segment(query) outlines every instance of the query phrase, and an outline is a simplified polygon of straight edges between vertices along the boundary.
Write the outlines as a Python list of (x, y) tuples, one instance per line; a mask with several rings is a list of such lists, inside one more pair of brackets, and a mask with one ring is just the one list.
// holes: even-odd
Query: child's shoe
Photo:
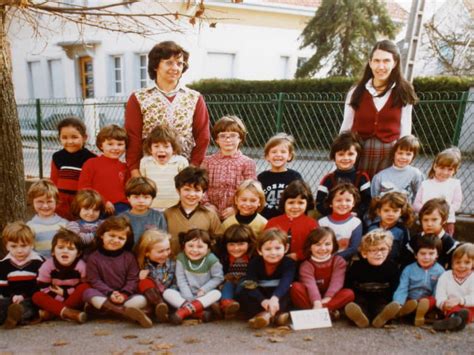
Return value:
[(183, 320), (187, 318), (196, 313), (201, 313), (204, 309), (202, 303), (196, 300), (195, 300), (191, 302), (185, 302), (176, 312), (171, 315), (170, 320), (172, 324), (178, 325), (182, 324)]
[(213, 319), (213, 312), (209, 310), (203, 310), (202, 312), (196, 313), (190, 317), (201, 320), (203, 323), (207, 323), (212, 321)]
[(416, 310), (418, 305), (418, 301), (413, 299), (409, 299), (411, 300), (407, 300), (403, 306), (401, 308), (398, 314), (398, 317), (403, 317), (412, 313)]
[(224, 313), (224, 317), (227, 319), (232, 317), (238, 312), (240, 308), (240, 304), (236, 301), (232, 299), (224, 299), (220, 301), (220, 307), (223, 313)]
[(270, 323), (272, 319), (270, 312), (265, 311), (258, 314), (252, 318), (248, 321), (250, 327), (254, 329), (260, 329), (268, 326)]
[(429, 300), (425, 298), (420, 300), (419, 299), (418, 305), (416, 309), (416, 311), (414, 323), (415, 326), (421, 326), (425, 324), (425, 316), (429, 310)]
[(38, 314), (39, 314), (39, 318), (41, 322), (48, 321), (54, 319), (55, 316), (51, 313), (45, 310), (41, 309), (39, 309)]
[(275, 316), (274, 323), (277, 326), (285, 326), (289, 324), (290, 322), (290, 316), (289, 312), (283, 312), (279, 313)]
[(85, 312), (81, 312), (77, 310), (66, 307), (64, 307), (61, 311), (61, 315), (60, 313), (61, 318), (67, 320), (71, 320), (81, 324), (85, 323), (87, 320), (87, 316)]
[(329, 312), (330, 318), (332, 322), (337, 321), (341, 318), (341, 314), (339, 310), (332, 310), (332, 311), (330, 310)]
[(7, 317), (4, 323), (4, 328), (7, 329), (12, 329), (14, 328), (21, 322), (24, 310), (22, 305), (20, 304), (12, 303), (14, 304), (9, 305), (7, 312)]
[(455, 313), (448, 317), (443, 320), (433, 322), (433, 329), (437, 331), (439, 331), (454, 330), (461, 326), (462, 320), (462, 318), (458, 316), (457, 317)]
[(388, 304), (387, 304), (379, 314), (373, 319), (372, 324), (375, 328), (381, 328), (389, 321), (395, 318), (399, 312), (401, 308), (400, 304), (396, 302), (392, 302)]
[(355, 323), (357, 327), (361, 328), (365, 328), (369, 326), (369, 320), (360, 307), (360, 306), (353, 302), (349, 302), (345, 307), (345, 313), (347, 317)]
[(156, 317), (159, 322), (168, 322), (168, 305), (164, 302), (160, 293), (158, 289), (152, 288), (148, 288), (150, 289), (145, 290), (144, 295), (150, 305), (154, 306), (154, 312)]
[(108, 300), (106, 300), (100, 309), (125, 319), (139, 323), (142, 327), (147, 328), (152, 327), (152, 321), (148, 318), (144, 312), (137, 308), (130, 307), (126, 307), (119, 305), (113, 303)]

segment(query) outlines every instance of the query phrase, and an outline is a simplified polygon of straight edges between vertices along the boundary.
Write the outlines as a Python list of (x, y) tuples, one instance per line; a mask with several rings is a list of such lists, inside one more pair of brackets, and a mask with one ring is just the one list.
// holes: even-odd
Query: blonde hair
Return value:
[(474, 260), (474, 244), (470, 243), (464, 243), (456, 249), (453, 253), (452, 258), (453, 263), (455, 259), (459, 259), (466, 255), (469, 259)]
[(47, 179), (40, 179), (32, 184), (29, 189), (27, 195), (29, 203), (32, 203), (35, 198), (41, 197), (45, 195), (48, 197), (54, 198), (57, 204), (59, 197), (59, 192), (57, 188), (51, 180)]
[(437, 166), (445, 166), (454, 168), (455, 171), (454, 174), (457, 172), (461, 163), (461, 153), (458, 147), (452, 147), (447, 149), (446, 149), (439, 153), (434, 160), (432, 165), (428, 174), (428, 178), (434, 178), (435, 174), (434, 167)]
[(225, 116), (217, 120), (212, 129), (212, 136), (215, 142), (219, 133), (224, 132), (235, 132), (239, 134), (240, 138), (240, 142), (239, 147), (241, 147), (245, 141), (245, 138), (247, 134), (247, 130), (242, 120), (238, 117), (233, 115)]
[(5, 247), (8, 242), (19, 243), (23, 243), (29, 245), (33, 245), (35, 241), (35, 235), (31, 228), (27, 224), (22, 221), (15, 221), (7, 224), (2, 233), (2, 240)]
[(248, 190), (254, 193), (258, 196), (260, 204), (260, 205), (257, 210), (258, 212), (262, 211), (266, 203), (265, 196), (261, 183), (258, 181), (250, 179), (247, 179), (242, 182), (238, 187), (235, 193), (234, 198), (234, 206), (238, 211), (236, 202), (237, 198), (243, 191)]
[(393, 234), (389, 231), (385, 230), (378, 228), (380, 229), (375, 229), (369, 232), (363, 236), (361, 242), (359, 246), (359, 251), (362, 253), (367, 253), (370, 248), (384, 243), (391, 249), (393, 242)]
[(295, 142), (294, 137), (285, 133), (278, 133), (269, 139), (265, 145), (264, 150), (264, 156), (266, 157), (271, 149), (281, 144), (285, 144), (287, 145), (290, 156), (288, 162), (291, 162), (295, 157), (294, 146)]
[(160, 243), (167, 240), (171, 240), (171, 235), (168, 233), (161, 230), (146, 230), (142, 235), (137, 244), (134, 250), (139, 267), (142, 269), (145, 267), (145, 263), (146, 255), (153, 247), (156, 243)]

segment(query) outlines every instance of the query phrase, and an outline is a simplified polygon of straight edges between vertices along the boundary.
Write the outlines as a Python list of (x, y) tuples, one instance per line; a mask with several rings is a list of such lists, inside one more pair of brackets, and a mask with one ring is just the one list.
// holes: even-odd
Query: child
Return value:
[(439, 238), (435, 235), (431, 234), (426, 234), (416, 240), (415, 253), (416, 262), (409, 265), (402, 272), (399, 285), (393, 297), (393, 301), (402, 307), (397, 315), (401, 317), (416, 311), (414, 322), (415, 326), (422, 326), (425, 322), (425, 315), (436, 306), (436, 299), (433, 297), (436, 287), (439, 278), (444, 271), (443, 267), (436, 262), (441, 245)]
[(471, 243), (465, 243), (453, 252), (452, 269), (445, 272), (439, 279), (436, 289), (436, 303), (438, 308), (444, 312), (446, 319), (434, 322), (433, 327), (437, 331), (446, 330), (456, 331), (464, 329), (465, 325), (472, 322), (474, 314), (474, 275), (472, 271), (474, 264), (474, 245)]
[(69, 116), (60, 121), (57, 127), (60, 142), (63, 148), (53, 154), (51, 164), (51, 180), (59, 190), (59, 202), (56, 211), (60, 216), (71, 221), (73, 218), (69, 211), (69, 207), (78, 189), (78, 181), (83, 166), (86, 161), (97, 156), (86, 148), (84, 147), (87, 140), (86, 127), (82, 120), (77, 117)]
[(7, 224), (2, 233), (2, 238), (3, 244), (8, 253), (0, 262), (0, 323), (7, 329), (15, 328), (17, 324), (31, 320), (36, 317), (37, 311), (31, 299), (32, 295), (37, 289), (36, 279), (39, 270), (44, 260), (40, 255), (33, 250), (35, 236), (31, 228), (22, 222), (15, 222)]
[(461, 154), (459, 148), (453, 147), (441, 152), (437, 155), (428, 174), (428, 180), (423, 181), (415, 199), (413, 207), (416, 211), (420, 211), (425, 202), (434, 198), (444, 198), (448, 204), (449, 208), (449, 214), (446, 222), (444, 228), (449, 235), (453, 236), (455, 229), (455, 213), (461, 206), (463, 197), (460, 180), (453, 177), (458, 170), (461, 163)]
[(405, 265), (414, 261), (414, 246), (416, 245), (416, 241), (422, 234), (433, 234), (438, 236), (442, 243), (442, 247), (438, 257), (438, 262), (446, 269), (450, 269), (450, 263), (452, 252), (458, 247), (459, 242), (454, 240), (450, 235), (446, 233), (443, 227), (447, 220), (449, 212), (449, 207), (445, 200), (441, 199), (432, 199), (425, 203), (419, 213), (419, 218), (422, 228), (422, 233), (414, 236), (410, 240), (406, 245), (405, 251), (409, 252), (404, 254), (406, 256), (404, 264)]
[(306, 212), (314, 207), (313, 197), (309, 186), (301, 180), (295, 180), (289, 184), (282, 194), (280, 201), (280, 208), (285, 214), (273, 218), (268, 221), (265, 229), (277, 228), (283, 231), (287, 234), (289, 249), (289, 253), (287, 256), (294, 260), (304, 260), (303, 248), (306, 238), (310, 232), (318, 227), (318, 223), (312, 218), (306, 215)]
[(224, 220), (222, 224), (223, 229), (226, 229), (232, 225), (237, 224), (244, 224), (249, 226), (253, 230), (254, 234), (258, 237), (265, 227), (267, 223), (267, 219), (262, 216), (259, 212), (261, 212), (265, 203), (265, 196), (260, 183), (255, 180), (244, 180), (239, 186), (236, 191), (234, 199), (234, 205), (237, 212), (236, 214)]
[(59, 193), (55, 185), (50, 180), (42, 179), (31, 185), (28, 191), (28, 199), (29, 203), (32, 203), (36, 214), (27, 224), (35, 234), (35, 250), (44, 257), (49, 257), (51, 249), (51, 242), (55, 234), (61, 227), (65, 227), (68, 222), (57, 214), (55, 212), (59, 196)]
[(171, 253), (170, 242), (171, 236), (163, 231), (155, 230), (148, 230), (143, 233), (135, 249), (135, 252), (140, 270), (138, 288), (139, 292), (144, 295), (150, 305), (154, 306), (154, 312), (156, 317), (159, 322), (166, 322), (168, 319), (168, 305), (162, 300), (162, 295), (165, 290), (175, 285), (175, 274), (176, 262), (170, 258)]
[(247, 225), (239, 224), (234, 224), (226, 229), (223, 236), (223, 243), (224, 251), (221, 257), (221, 262), (223, 266), (225, 281), (221, 291), (222, 295), (220, 303), (220, 307), (226, 318), (230, 317), (236, 313), (239, 309), (240, 305), (235, 299), (242, 290), (241, 281), (247, 272), (247, 268), (251, 255), (252, 257), (253, 244), (256, 240), (255, 235), (251, 228)]
[(174, 186), (174, 177), (189, 164), (187, 159), (179, 154), (181, 149), (176, 131), (171, 127), (167, 125), (158, 125), (149, 134), (143, 145), (143, 149), (146, 156), (141, 159), (140, 164), (140, 174), (144, 177), (150, 178), (159, 188), (151, 206), (151, 207), (161, 211), (176, 204), (179, 198)]
[(205, 231), (197, 229), (192, 229), (185, 233), (179, 233), (179, 239), (182, 250), (178, 255), (176, 259), (176, 279), (178, 290), (168, 288), (163, 294), (163, 298), (170, 304), (178, 310), (171, 315), (170, 319), (173, 324), (178, 325), (182, 323), (184, 319), (193, 316), (198, 318), (205, 322), (210, 321), (211, 314), (205, 309), (221, 299), (221, 292), (216, 288), (222, 283), (224, 279), (222, 266), (217, 257), (210, 251), (212, 242), (209, 234)]
[(119, 214), (129, 209), (128, 202), (125, 193), (125, 184), (130, 176), (128, 169), (126, 164), (120, 161), (120, 157), (124, 154), (128, 140), (126, 131), (122, 128), (116, 125), (110, 125), (102, 128), (96, 138), (96, 145), (103, 154), (98, 157), (90, 159), (84, 164), (79, 180), (78, 189), (90, 188), (95, 190), (101, 194), (105, 205), (105, 212), (108, 214)]
[(414, 135), (408, 135), (399, 139), (391, 149), (390, 158), (393, 165), (377, 173), (373, 178), (371, 184), (371, 194), (373, 198), (389, 192), (397, 191), (406, 194), (409, 202), (413, 202), (424, 178), (422, 173), (418, 168), (411, 166), (420, 148), (419, 140)]
[(360, 198), (358, 191), (352, 183), (342, 183), (335, 186), (330, 192), (326, 201), (329, 205), (332, 211), (331, 215), (324, 217), (319, 220), (319, 225), (331, 228), (335, 233), (338, 244), (338, 255), (342, 256), (346, 261), (350, 261), (356, 253), (362, 237), (362, 223), (360, 219), (355, 216), (352, 211), (357, 204)]
[(139, 269), (136, 259), (130, 251), (133, 245), (133, 233), (128, 219), (123, 216), (112, 216), (105, 220), (99, 227), (97, 231), (97, 250), (88, 257), (86, 270), (88, 283), (92, 286), (86, 290), (83, 297), (84, 301), (96, 308), (110, 313), (133, 322), (137, 322), (143, 327), (148, 328), (152, 326), (152, 322), (141, 309), (146, 307), (146, 299), (141, 295), (136, 294), (137, 289)]
[(254, 160), (242, 154), (240, 148), (244, 143), (247, 131), (242, 121), (237, 116), (224, 116), (216, 122), (212, 130), (212, 136), (219, 147), (219, 152), (204, 158), (201, 167), (207, 170), (209, 177), (209, 188), (203, 202), (217, 212), (221, 220), (228, 218), (236, 212), (233, 206), (234, 196), (236, 190), (243, 180), (250, 179), (256, 179), (256, 164)]
[(330, 159), (335, 161), (336, 170), (323, 177), (319, 185), (316, 197), (316, 207), (319, 213), (323, 216), (329, 215), (331, 211), (326, 202), (329, 192), (333, 187), (342, 182), (348, 182), (354, 185), (360, 193), (360, 202), (356, 207), (357, 216), (362, 219), (369, 207), (371, 198), (370, 187), (370, 180), (367, 173), (356, 169), (357, 164), (362, 152), (362, 144), (359, 136), (353, 132), (347, 131), (341, 133), (336, 137), (331, 146), (330, 155)]
[(143, 232), (149, 229), (160, 229), (166, 232), (167, 228), (167, 224), (163, 213), (159, 211), (150, 208), (152, 202), (156, 195), (157, 190), (155, 184), (152, 180), (145, 177), (132, 177), (127, 183), (125, 187), (125, 193), (132, 208), (129, 211), (125, 211), (122, 215), (128, 218), (132, 227), (134, 238), (134, 242), (137, 243)]
[(83, 256), (87, 256), (92, 252), (95, 247), (95, 235), (98, 228), (103, 221), (100, 216), (104, 211), (104, 205), (101, 196), (95, 190), (87, 189), (78, 191), (71, 204), (71, 213), (77, 220), (69, 222), (66, 226), (67, 229), (77, 234), (81, 238), (82, 244)]
[(393, 243), (390, 254), (390, 258), (399, 264), (401, 261), (401, 252), (410, 238), (409, 233), (409, 229), (413, 223), (415, 218), (412, 208), (407, 199), (406, 195), (400, 192), (389, 192), (380, 197), (377, 197), (372, 200), (371, 207), (369, 215), (371, 220), (379, 219), (368, 227), (368, 231), (381, 228), (381, 229), (391, 231), (393, 238)]
[(207, 189), (208, 183), (208, 177), (205, 170), (194, 166), (189, 166), (181, 171), (175, 178), (175, 186), (180, 198), (179, 203), (165, 210), (165, 216), (168, 227), (168, 231), (171, 235), (171, 247), (172, 253), (175, 257), (180, 251), (180, 244), (178, 239), (179, 233), (184, 232), (195, 228), (207, 231), (210, 235), (214, 238), (222, 234), (223, 230), (219, 218), (215, 212), (205, 207), (200, 204), (204, 193)]
[(257, 251), (259, 255), (250, 261), (247, 270), (242, 291), (239, 298), (240, 304), (249, 320), (249, 326), (256, 329), (266, 327), (272, 322), (278, 325), (285, 325), (289, 319), (288, 311), (290, 302), (290, 288), (296, 272), (296, 265), (295, 261), (285, 255), (289, 248), (289, 242), (286, 233), (276, 228), (272, 228), (264, 231), (260, 238), (257, 241)]
[(319, 309), (325, 307), (334, 315), (348, 303), (354, 301), (354, 294), (352, 290), (343, 288), (346, 269), (346, 261), (340, 256), (335, 254), (339, 248), (335, 233), (329, 227), (319, 227), (310, 233), (305, 243), (304, 250), (306, 259), (301, 265), (299, 271), (299, 282), (293, 282), (290, 293), (293, 304), (300, 309)]
[(82, 312), (83, 304), (82, 298), (84, 291), (90, 286), (85, 283), (86, 275), (86, 264), (80, 259), (82, 246), (81, 238), (73, 232), (62, 227), (53, 238), (51, 251), (52, 257), (47, 259), (40, 268), (37, 280), (40, 290), (33, 295), (33, 301), (42, 311), (40, 311), (40, 317), (45, 320), (49, 319), (53, 315), (62, 319), (74, 321), (78, 323), (84, 323), (87, 319), (86, 313)]
[(398, 267), (388, 256), (393, 243), (393, 239), (390, 232), (379, 229), (367, 233), (362, 239), (359, 249), (362, 258), (354, 262), (349, 268), (346, 277), (346, 287), (351, 288), (355, 294), (355, 301), (346, 305), (345, 310), (345, 315), (360, 328), (368, 327), (371, 320), (374, 327), (379, 328), (383, 327), (388, 320), (393, 318), (400, 311), (400, 305), (395, 304), (391, 304), (389, 308), (385, 306), (392, 301), (394, 291), (398, 287), (399, 275)]
[(295, 180), (302, 180), (300, 173), (286, 167), (287, 163), (292, 161), (295, 157), (294, 148), (294, 138), (286, 133), (279, 133), (269, 139), (264, 148), (265, 159), (269, 162), (271, 166), (270, 170), (264, 171), (257, 176), (257, 180), (261, 182), (265, 195), (266, 204), (261, 213), (267, 220), (282, 214), (284, 212), (279, 210), (280, 197), (287, 185)]

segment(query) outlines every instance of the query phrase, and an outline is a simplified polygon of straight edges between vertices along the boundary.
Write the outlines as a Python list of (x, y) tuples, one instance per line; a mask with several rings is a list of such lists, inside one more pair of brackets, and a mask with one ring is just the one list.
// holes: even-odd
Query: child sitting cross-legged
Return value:
[(37, 315), (37, 310), (31, 299), (32, 295), (38, 290), (36, 280), (39, 270), (44, 260), (38, 253), (33, 250), (34, 246), (35, 235), (29, 226), (20, 221), (7, 224), (2, 233), (2, 241), (5, 248), (8, 253), (0, 262), (0, 322), (7, 330), (15, 327), (19, 324), (33, 320)]
[(171, 305), (177, 309), (171, 316), (170, 321), (176, 325), (182, 324), (183, 320), (192, 316), (202, 320), (204, 322), (210, 321), (212, 316), (211, 312), (206, 309), (214, 303), (218, 302), (221, 297), (221, 293), (217, 288), (224, 281), (223, 268), (217, 257), (211, 251), (212, 240), (209, 233), (203, 230), (193, 229), (185, 233), (180, 233), (179, 238), (182, 251), (176, 258), (176, 281), (178, 290), (168, 288), (163, 294), (163, 298)]
[(354, 293), (352, 290), (343, 288), (346, 269), (346, 261), (341, 256), (337, 255), (338, 245), (335, 233), (329, 227), (319, 227), (310, 233), (304, 247), (304, 253), (307, 258), (301, 265), (299, 271), (299, 282), (293, 282), (291, 289), (291, 298), (294, 305), (301, 309), (313, 309), (328, 308), (333, 318), (338, 318), (339, 310), (343, 308), (346, 304), (354, 300)]
[(139, 292), (143, 294), (150, 305), (154, 307), (154, 311), (156, 318), (159, 322), (166, 322), (168, 319), (168, 307), (162, 298), (163, 292), (168, 288), (172, 287), (176, 284), (175, 275), (176, 263), (171, 257), (170, 239), (171, 237), (167, 232), (156, 230), (148, 230), (144, 232), (135, 248), (135, 252), (140, 270), (138, 288)]
[(289, 320), (290, 288), (294, 278), (296, 270), (296, 265), (295, 261), (285, 255), (290, 247), (287, 235), (284, 231), (276, 228), (272, 228), (264, 231), (257, 241), (257, 251), (259, 255), (255, 257), (250, 261), (247, 269), (247, 273), (242, 284), (243, 288), (238, 298), (241, 306), (246, 315), (249, 319), (249, 326), (256, 329), (266, 327), (272, 322), (276, 325), (286, 325)]
[(33, 301), (40, 309), (40, 318), (43, 320), (49, 320), (54, 316), (79, 323), (83, 323), (87, 320), (86, 313), (82, 312), (83, 304), (83, 293), (89, 286), (86, 282), (86, 264), (81, 260), (82, 248), (81, 238), (72, 231), (62, 228), (55, 235), (52, 242), (52, 257), (46, 260), (40, 268), (37, 280), (40, 290), (33, 295)]
[(368, 327), (371, 321), (374, 327), (379, 328), (383, 327), (388, 320), (393, 318), (399, 311), (401, 306), (397, 304), (391, 304), (390, 307), (386, 307), (392, 300), (394, 292), (398, 285), (399, 279), (399, 275), (398, 266), (388, 257), (393, 242), (393, 238), (390, 232), (379, 229), (370, 232), (363, 236), (359, 249), (361, 257), (361, 259), (354, 262), (349, 268), (346, 277), (346, 286), (354, 291), (355, 297), (354, 302), (348, 303), (345, 307), (345, 315), (360, 328)]

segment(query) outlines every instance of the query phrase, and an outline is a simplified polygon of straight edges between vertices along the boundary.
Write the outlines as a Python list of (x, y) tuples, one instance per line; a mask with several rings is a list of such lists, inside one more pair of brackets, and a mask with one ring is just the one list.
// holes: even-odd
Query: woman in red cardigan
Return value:
[(417, 97), (411, 84), (403, 77), (400, 66), (400, 53), (397, 46), (391, 41), (383, 40), (376, 43), (371, 53), (362, 78), (348, 93), (346, 100), (343, 121), (340, 131), (352, 130), (358, 133), (364, 141), (364, 150), (359, 162), (359, 170), (366, 171), (371, 178), (379, 171), (390, 165), (389, 156), (390, 149), (399, 138), (411, 134), (412, 124), (412, 105), (417, 102)]
[(183, 155), (194, 165), (199, 167), (204, 157), (210, 140), (209, 123), (209, 116), (206, 105), (202, 96), (199, 92), (190, 89), (179, 83), (181, 76), (188, 68), (189, 53), (173, 41), (165, 41), (154, 46), (148, 55), (148, 73), (151, 79), (155, 81), (155, 85), (138, 90), (131, 95), (126, 106), (125, 117), (125, 128), (127, 132), (129, 141), (126, 154), (127, 165), (131, 172), (132, 176), (139, 176), (139, 166), (142, 155), (142, 142), (155, 126), (165, 124), (174, 128), (179, 135)]

